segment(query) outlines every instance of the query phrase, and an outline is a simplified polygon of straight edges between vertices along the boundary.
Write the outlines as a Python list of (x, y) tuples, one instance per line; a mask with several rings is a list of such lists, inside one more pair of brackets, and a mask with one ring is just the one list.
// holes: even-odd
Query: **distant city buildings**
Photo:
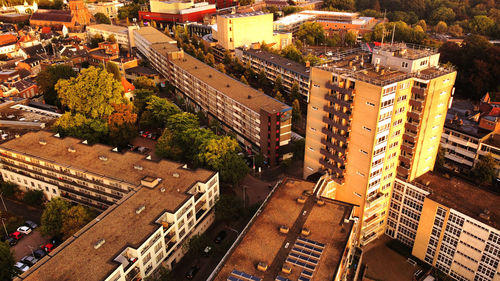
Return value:
[(111, 35), (115, 38), (117, 43), (124, 49), (131, 50), (135, 45), (133, 34), (133, 30), (139, 29), (139, 27), (135, 25), (130, 26), (126, 27), (113, 25), (103, 24), (93, 25), (87, 26), (86, 31), (89, 38), (91, 38), (97, 35), (101, 35), (106, 41)]
[(327, 34), (331, 34), (335, 32), (348, 32), (350, 31), (356, 34), (362, 34), (371, 31), (378, 22), (375, 18), (371, 17), (360, 17), (358, 13), (357, 13), (326, 11), (307, 10), (299, 12), (299, 15), (310, 15), (315, 17), (315, 21), (322, 25), (324, 29)]
[(139, 11), (139, 20), (144, 21), (154, 21), (160, 23), (170, 23), (172, 24), (188, 22), (202, 22), (205, 15), (216, 13), (216, 5), (205, 2), (194, 3), (193, 0), (187, 1), (174, 0), (172, 1), (164, 1), (152, 0), (150, 3), (150, 11)]
[(33, 14), (30, 19), (30, 26), (36, 26), (43, 27), (47, 26), (60, 28), (64, 26), (70, 30), (83, 30), (84, 27), (89, 24), (91, 19), (91, 15), (88, 10), (85, 4), (82, 0), (70, 0), (68, 4), (69, 6), (69, 10), (57, 10), (39, 9), (35, 12)]
[(99, 13), (105, 14), (108, 18), (112, 19), (117, 17), (119, 9), (124, 6), (124, 4), (119, 2), (120, 1), (114, 1), (110, 2), (104, 2), (88, 3), (86, 4), (87, 8), (92, 15)]
[(120, 153), (105, 145), (89, 145), (84, 141), (72, 138), (60, 138), (49, 132), (29, 133), (0, 145), (2, 165), (1, 171), (4, 180), (14, 182), (26, 190), (41, 190), (50, 198), (58, 196), (74, 202), (106, 210), (81, 230), (63, 243), (58, 250), (45, 257), (34, 267), (20, 276), (20, 280), (45, 280), (48, 276), (60, 280), (117, 280), (122, 281), (142, 279), (150, 275), (158, 266), (170, 267), (181, 259), (185, 252), (182, 244), (193, 235), (204, 232), (214, 220), (213, 207), (219, 196), (219, 182), (217, 173), (199, 169), (195, 170), (184, 168), (182, 164), (163, 160), (159, 162), (148, 160), (141, 154), (130, 152)]

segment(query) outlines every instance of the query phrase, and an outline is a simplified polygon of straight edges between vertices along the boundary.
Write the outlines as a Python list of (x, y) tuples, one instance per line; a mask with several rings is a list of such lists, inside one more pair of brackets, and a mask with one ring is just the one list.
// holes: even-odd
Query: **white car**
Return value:
[(13, 266), (17, 269), (22, 272), (27, 272), (25, 271), (29, 270), (29, 266), (26, 265), (26, 264), (19, 262), (15, 262), (17, 263)]
[(22, 226), (18, 228), (17, 231), (26, 235), (30, 234), (32, 231), (32, 229), (30, 227), (26, 226)]

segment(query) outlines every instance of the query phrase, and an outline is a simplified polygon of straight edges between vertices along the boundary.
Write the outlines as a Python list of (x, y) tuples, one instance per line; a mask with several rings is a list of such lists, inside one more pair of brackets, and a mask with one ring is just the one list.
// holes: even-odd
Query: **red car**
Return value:
[(16, 232), (11, 233), (9, 236), (17, 240), (20, 240), (24, 235), (20, 232), (16, 231)]
[(45, 244), (45, 245), (41, 247), (46, 253), (50, 253), (55, 247), (53, 244), (49, 243)]

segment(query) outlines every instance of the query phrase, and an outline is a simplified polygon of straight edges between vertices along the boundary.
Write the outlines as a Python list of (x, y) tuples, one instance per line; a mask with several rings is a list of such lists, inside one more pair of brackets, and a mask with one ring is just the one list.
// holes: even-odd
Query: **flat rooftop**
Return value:
[(454, 99), (451, 108), (448, 109), (444, 126), (446, 130), (447, 129), (453, 130), (476, 138), (481, 139), (491, 132), (479, 127), (479, 123), (473, 119), (469, 119), (474, 115), (474, 105), (470, 101), (466, 100), (462, 100)]
[[(348, 219), (352, 211), (352, 205), (345, 204), (331, 200), (325, 200), (325, 204), (321, 206), (316, 203), (316, 197), (303, 195), (304, 191), (312, 191), (315, 184), (307, 181), (292, 179), (286, 179), (274, 192), (264, 206), (262, 211), (251, 224), (245, 235), (233, 250), (214, 280), (219, 281), (229, 280), (228, 276), (234, 276), (234, 270), (248, 274), (264, 280), (274, 280), (278, 275), (296, 281), (302, 273), (302, 268), (289, 262), (288, 258), (295, 259), (294, 253), (304, 241), (313, 241), (323, 248), (317, 264), (313, 270), (313, 277), (309, 280), (333, 280), (336, 274), (353, 226), (353, 222), (345, 223), (343, 219)], [(256, 265), (261, 262), (267, 263), (268, 268), (266, 272), (258, 271)], [(285, 263), (291, 266), (291, 273), (287, 274), (280, 271)], [(299, 234), (304, 227), (310, 230), (310, 235), (305, 237)], [(280, 226), (290, 227), (288, 234), (280, 233)], [(298, 203), (296, 199), (303, 196), (306, 200), (305, 204)], [(301, 255), (306, 255), (304, 251)]]
[(372, 53), (364, 48), (355, 48), (335, 53), (332, 55), (333, 61), (316, 67), (327, 70), (340, 75), (380, 86), (384, 86), (414, 77), (426, 80), (447, 74), (456, 71), (452, 68), (434, 67), (428, 68), (419, 72), (408, 73), (386, 67), (380, 64), (378, 72), (375, 65), (371, 64), (371, 59)]
[[(500, 194), (494, 193), (453, 176), (449, 180), (440, 174), (432, 172), (429, 172), (419, 177), (414, 181), (427, 186), (432, 193), (427, 197), (443, 205), (456, 210), (462, 213), (497, 229), (500, 227)], [(479, 215), (487, 209), (490, 213), (490, 219), (484, 219)]]
[(270, 13), (265, 13), (261, 11), (254, 11), (256, 12), (239, 13), (233, 14), (229, 14), (219, 15), (220, 17), (229, 18), (240, 18), (247, 17), (256, 16), (268, 14)]
[[(131, 177), (138, 182), (145, 177), (162, 178), (161, 182), (154, 188), (139, 186), (130, 192), (118, 202), (109, 208), (72, 237), (67, 240), (46, 258), (42, 259), (33, 269), (21, 277), (25, 280), (38, 280), (42, 281), (57, 280), (105, 280), (120, 264), (113, 260), (127, 247), (137, 248), (157, 230), (161, 225), (154, 223), (158, 218), (167, 211), (172, 213), (193, 195), (186, 194), (189, 189), (198, 182), (205, 182), (214, 176), (215, 172), (200, 169), (196, 170), (190, 170), (182, 168), (182, 164), (169, 161), (155, 162), (143, 159), (143, 155), (127, 152), (123, 154), (111, 152), (111, 147), (102, 145), (88, 146), (73, 138), (60, 139), (47, 132), (28, 133), (0, 146), (19, 149), (23, 149), (28, 152), (39, 154), (43, 151), (47, 154), (45, 158), (51, 158), (57, 160), (68, 158), (63, 162), (73, 162), (81, 165), (80, 158), (87, 158), (86, 154), (92, 155), (88, 161), (89, 169), (101, 168), (101, 173), (114, 175), (119, 170), (122, 177), (127, 178)], [(93, 158), (102, 153), (109, 157), (107, 161), (103, 161)], [(67, 145), (72, 145), (76, 150), (73, 157), (67, 150)], [(93, 246), (101, 239), (105, 240), (104, 244), (96, 250)], [(44, 138), (48, 142), (45, 146), (38, 144), (39, 138)], [(141, 171), (133, 168), (133, 164), (140, 164), (145, 168)], [(135, 210), (144, 205), (144, 210), (138, 215)], [(56, 158), (54, 153), (58, 153), (62, 155)], [(95, 162), (96, 166), (89, 162)]]
[(312, 20), (316, 19), (314, 15), (308, 15), (296, 13), (297, 14), (292, 14), (281, 18), (275, 21), (274, 20), (274, 24), (288, 25), (302, 22), (305, 21)]
[(128, 32), (128, 28), (126, 27), (114, 25), (106, 24), (95, 24), (97, 25), (91, 25), (86, 27), (89, 28), (98, 29), (100, 30), (117, 33), (126, 33)]
[(143, 27), (137, 30), (134, 30), (135, 33), (138, 34), (146, 39), (146, 40), (152, 44), (159, 43), (167, 43), (165, 42), (171, 43), (175, 43), (176, 41), (168, 36), (162, 32), (152, 27), (148, 26), (149, 27)]
[(254, 111), (260, 114), (260, 108), (270, 113), (277, 113), (290, 108), (289, 106), (249, 86), (238, 81), (191, 56), (185, 53), (184, 58), (176, 59), (172, 59), (171, 62), (183, 69), (195, 77), (199, 79), (211, 87), (219, 91), (230, 98), (240, 103)]
[(304, 65), (306, 64), (299, 63), (276, 54), (260, 50), (249, 49), (243, 51), (243, 52), (260, 59), (276, 65), (280, 67), (308, 78), (310, 75), (310, 70)]

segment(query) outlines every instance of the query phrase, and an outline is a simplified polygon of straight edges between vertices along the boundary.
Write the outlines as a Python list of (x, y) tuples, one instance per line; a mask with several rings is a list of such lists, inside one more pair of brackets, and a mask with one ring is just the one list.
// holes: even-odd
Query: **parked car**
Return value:
[(192, 266), (186, 274), (186, 278), (189, 279), (193, 279), (196, 274), (199, 270), (199, 267), (195, 265), (196, 266)]
[(206, 246), (203, 251), (202, 254), (204, 256), (208, 257), (212, 249), (212, 247), (208, 246)]
[(32, 229), (30, 227), (26, 226), (22, 226), (20, 227), (19, 228), (18, 226), (17, 231), (25, 235), (27, 235), (31, 233), (32, 231)]
[(47, 254), (51, 252), (55, 247), (54, 244), (50, 243), (47, 243), (41, 247)]
[(20, 240), (24, 235), (24, 234), (18, 231), (12, 233), (11, 232), (10, 237), (15, 239), (17, 240)]
[(32, 266), (37, 262), (38, 262), (38, 259), (33, 256), (26, 256), (24, 257), (19, 261), (31, 267)]
[(217, 244), (219, 244), (227, 235), (226, 231), (223, 230), (219, 232), (215, 238), (214, 241)]
[(10, 247), (11, 245), (11, 247), (16, 245), (17, 243), (17, 239), (10, 237), (9, 237), (5, 240), (6, 244), (7, 242)]
[(54, 245), (54, 247), (56, 247), (60, 245), (61, 243), (62, 245), (62, 240), (57, 237), (52, 237), (49, 241), (48, 243), (50, 243)]
[(23, 273), (27, 271), (28, 269), (29, 271), (29, 266), (26, 265), (26, 264), (19, 262), (17, 262), (14, 266), (16, 270), (20, 272), (21, 273)]
[(40, 260), (41, 259), (48, 254), (42, 249), (36, 249), (33, 254), (34, 254), (35, 257)]
[(30, 227), (32, 229), (34, 229), (38, 227), (38, 226), (35, 222), (28, 220), (26, 220), (24, 225)]

